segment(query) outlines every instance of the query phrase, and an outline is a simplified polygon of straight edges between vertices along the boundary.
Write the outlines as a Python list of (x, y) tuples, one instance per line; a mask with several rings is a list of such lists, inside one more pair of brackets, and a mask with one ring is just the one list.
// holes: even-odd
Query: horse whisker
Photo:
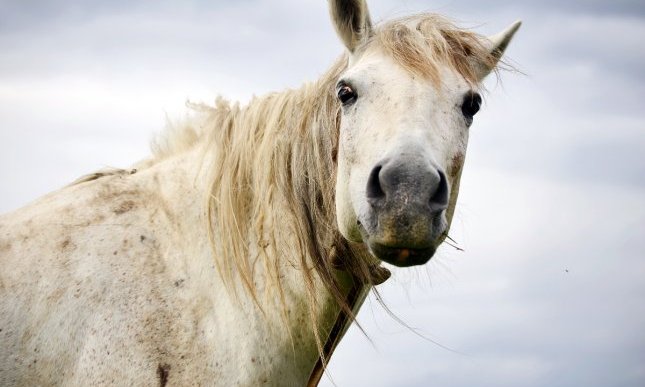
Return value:
[(450, 246), (461, 252), (465, 251), (465, 250), (458, 246), (458, 242), (457, 242), (446, 233), (445, 236), (445, 238), (452, 242), (452, 243), (449, 242), (444, 240), (445, 243)]

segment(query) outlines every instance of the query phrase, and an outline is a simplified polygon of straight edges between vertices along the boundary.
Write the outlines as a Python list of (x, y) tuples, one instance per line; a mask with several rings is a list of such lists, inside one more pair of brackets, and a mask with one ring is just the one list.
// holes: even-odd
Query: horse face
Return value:
[[(339, 142), (336, 193), (337, 218), (340, 231), (349, 240), (366, 243), (374, 256), (397, 266), (421, 265), (430, 259), (447, 234), (457, 197), (458, 187), (468, 139), (468, 129), (481, 102), (479, 94), (454, 68), (439, 65), (440, 83), (417, 75), (401, 66), (375, 42), (368, 42), (373, 30), (364, 0), (346, 1), (330, 1), (332, 18), (338, 33), (349, 52), (349, 65), (338, 81), (336, 88), (342, 107)], [(490, 52), (500, 56), (518, 27), (518, 22), (490, 41)], [(490, 67), (474, 67), (475, 72), (482, 78), (491, 71)]]
[(376, 51), (365, 51), (339, 79), (336, 89), (342, 104), (336, 192), (337, 215), (341, 233), (350, 240), (366, 243), (375, 256), (387, 262), (400, 266), (423, 264), (429, 260), (446, 233), (454, 205), (468, 137), (468, 128), (481, 100), (464, 79), (448, 68), (443, 69), (442, 86), (438, 88), (429, 80), (416, 76), (400, 66), (389, 57)]

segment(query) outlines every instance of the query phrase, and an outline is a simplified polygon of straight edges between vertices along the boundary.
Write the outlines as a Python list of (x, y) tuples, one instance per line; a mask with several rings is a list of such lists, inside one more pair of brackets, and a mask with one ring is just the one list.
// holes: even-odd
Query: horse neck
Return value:
[[(336, 230), (333, 195), (335, 180), (335, 149), (337, 141), (337, 104), (333, 98), (333, 84), (340, 66), (336, 66), (319, 81), (305, 85), (301, 88), (258, 98), (243, 108), (224, 106), (215, 111), (209, 125), (212, 131), (210, 138), (183, 155), (176, 155), (177, 159), (201, 160), (201, 168), (195, 168), (193, 181), (204, 183), (204, 197), (209, 199), (201, 220), (208, 220), (203, 230), (211, 229), (212, 243), (208, 256), (217, 263), (215, 291), (233, 315), (239, 315), (236, 339), (252, 352), (272, 354), (276, 358), (288, 360), (275, 363), (276, 373), (306, 375), (313, 367), (332, 327), (341, 310), (339, 299), (345, 298), (352, 285), (352, 277), (344, 272), (331, 269), (326, 262), (333, 250), (348, 257), (355, 255), (345, 242), (337, 246), (340, 236)], [(186, 170), (192, 162), (183, 162)], [(330, 291), (330, 280), (336, 288)]]

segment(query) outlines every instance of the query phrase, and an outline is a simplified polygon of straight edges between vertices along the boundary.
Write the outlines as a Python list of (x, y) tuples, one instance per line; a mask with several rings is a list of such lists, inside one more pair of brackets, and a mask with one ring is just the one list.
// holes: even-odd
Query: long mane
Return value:
[[(261, 306), (260, 295), (284, 304), (281, 267), (277, 261), (287, 262), (301, 271), (306, 285), (313, 329), (320, 347), (315, 318), (321, 283), (345, 311), (350, 311), (335, 275), (335, 257), (340, 257), (357, 282), (370, 283), (369, 266), (372, 259), (363, 246), (353, 245), (343, 239), (337, 230), (335, 208), (336, 157), (339, 137), (340, 107), (333, 87), (349, 60), (345, 54), (321, 78), (300, 88), (256, 98), (243, 107), (219, 99), (214, 107), (202, 105), (194, 106), (202, 117), (165, 134), (153, 146), (153, 162), (201, 144), (212, 160), (209, 164), (212, 172), (205, 188), (204, 211), (220, 273), (231, 288), (236, 289), (239, 283)], [(366, 47), (383, 50), (405, 68), (440, 84), (440, 66), (450, 66), (472, 84), (477, 83), (473, 63), (490, 64), (497, 61), (484, 45), (482, 36), (458, 28), (442, 17), (431, 13), (391, 21), (377, 27)], [(265, 274), (265, 287), (259, 290), (254, 277), (260, 270)]]
[[(267, 306), (282, 308), (286, 305), (283, 283), (285, 265), (300, 269), (307, 292), (306, 296), (312, 327), (316, 326), (322, 284), (347, 314), (352, 314), (337, 279), (338, 261), (343, 263), (342, 269), (351, 272), (353, 280), (366, 284), (370, 281), (369, 268), (370, 256), (362, 245), (352, 245), (343, 238), (337, 229), (335, 207), (336, 157), (339, 137), (340, 109), (335, 93), (335, 83), (347, 64), (347, 57), (342, 55), (320, 79), (296, 89), (255, 98), (244, 107), (219, 99), (214, 107), (193, 105), (200, 113), (199, 118), (168, 132), (153, 145), (154, 158), (158, 160), (202, 144), (211, 173), (206, 189), (205, 217), (219, 272), (229, 288), (237, 292), (240, 283), (261, 309)], [(263, 289), (258, 289), (255, 276), (261, 271), (264, 276)], [(318, 331), (314, 328), (318, 346), (323, 347)]]
[(316, 82), (306, 84), (299, 89), (271, 94), (254, 100), (244, 108), (219, 106), (224, 114), (215, 112), (216, 130), (208, 141), (217, 149), (207, 202), (208, 223), (215, 247), (223, 259), (219, 266), (220, 272), (232, 284), (236, 275), (254, 298), (258, 296), (254, 281), (255, 264), (263, 267), (266, 281), (265, 294), (277, 290), (281, 300), (283, 296), (280, 267), (274, 259), (278, 258), (301, 270), (308, 290), (312, 316), (316, 314), (316, 284), (319, 280), (339, 301), (343, 300), (330, 259), (334, 255), (341, 255), (347, 264), (363, 268), (355, 273), (367, 272), (363, 247), (350, 248), (337, 230), (335, 212), (336, 153), (338, 144), (339, 108), (334, 91), (334, 85), (346, 62), (344, 57)]

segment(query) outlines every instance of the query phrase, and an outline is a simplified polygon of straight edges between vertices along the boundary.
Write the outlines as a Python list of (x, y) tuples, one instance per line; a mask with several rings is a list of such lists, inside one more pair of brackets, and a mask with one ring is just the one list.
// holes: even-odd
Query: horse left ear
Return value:
[(493, 66), (481, 64), (478, 65), (477, 72), (479, 80), (483, 80), (494, 68), (498, 61), (500, 60), (514, 35), (520, 27), (522, 23), (521, 21), (517, 21), (511, 25), (500, 33), (488, 37), (485, 43), (494, 59)]
[(339, 36), (350, 53), (353, 54), (357, 48), (368, 39), (372, 32), (372, 23), (367, 6), (366, 0), (329, 0), (329, 5), (330, 15), (335, 28)]

